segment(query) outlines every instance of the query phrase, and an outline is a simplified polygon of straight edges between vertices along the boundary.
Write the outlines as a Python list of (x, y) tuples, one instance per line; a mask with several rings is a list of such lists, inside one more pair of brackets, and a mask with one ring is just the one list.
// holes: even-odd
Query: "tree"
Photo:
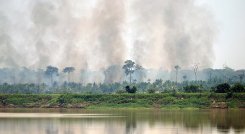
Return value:
[(68, 75), (68, 82), (70, 82), (70, 73), (71, 73), (76, 70), (75, 69), (74, 67), (66, 67), (63, 69), (63, 73), (67, 73)]
[(237, 70), (236, 73), (237, 71), (240, 83), (242, 83), (245, 77), (245, 70)]
[(178, 82), (178, 71), (182, 68), (178, 65), (177, 65), (174, 67), (176, 71), (176, 85)]
[(45, 75), (47, 75), (50, 79), (51, 84), (53, 84), (53, 76), (56, 75), (57, 77), (58, 73), (58, 68), (56, 67), (51, 66), (47, 66), (45, 73)]
[(134, 74), (135, 78), (137, 81), (137, 82), (141, 82), (144, 81), (145, 77), (146, 79), (146, 71), (142, 66), (138, 65), (136, 65), (136, 69)]
[(245, 92), (245, 90), (244, 86), (239, 83), (234, 84), (231, 88), (231, 91), (234, 92)]
[(185, 92), (191, 93), (200, 92), (201, 91), (199, 87), (200, 86), (194, 85), (189, 85), (191, 86), (186, 86), (183, 88)]
[(187, 75), (183, 75), (183, 80), (186, 81), (187, 79)]
[(223, 75), (224, 79), (223, 77), (224, 81), (224, 82), (228, 82), (229, 80), (229, 75), (230, 77), (233, 73), (235, 71), (231, 68), (225, 65), (224, 64), (224, 69), (222, 69)]
[(128, 61), (125, 61), (125, 65), (123, 67), (124, 70), (126, 75), (128, 76), (129, 74), (130, 78), (130, 83), (131, 85), (132, 78), (132, 74), (137, 70), (139, 70), (143, 68), (139, 65), (135, 64), (136, 63), (130, 60), (126, 60)]
[(152, 88), (148, 89), (147, 92), (151, 94), (156, 93), (156, 89)]
[(195, 64), (193, 68), (195, 76), (195, 81), (197, 81), (197, 73), (199, 68), (198, 64)]
[(206, 68), (208, 69), (204, 69), (203, 72), (207, 74), (208, 82), (211, 83), (212, 81), (212, 76), (215, 71), (216, 70), (214, 70), (211, 68)]
[(136, 93), (137, 89), (134, 85), (132, 88), (130, 86), (126, 86), (125, 88), (128, 93)]
[(216, 86), (216, 90), (214, 91), (217, 93), (226, 93), (230, 91), (230, 85), (228, 83), (224, 83), (222, 84), (218, 84), (220, 85)]
[(158, 88), (162, 88), (161, 87), (163, 84), (163, 80), (161, 79), (156, 79), (153, 83), (154, 86)]

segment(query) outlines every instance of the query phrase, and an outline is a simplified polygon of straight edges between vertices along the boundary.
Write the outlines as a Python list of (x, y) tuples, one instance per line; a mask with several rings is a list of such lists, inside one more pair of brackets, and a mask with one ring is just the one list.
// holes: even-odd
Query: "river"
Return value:
[(173, 110), (89, 110), (67, 109), (0, 109), (0, 134), (245, 134), (245, 110)]

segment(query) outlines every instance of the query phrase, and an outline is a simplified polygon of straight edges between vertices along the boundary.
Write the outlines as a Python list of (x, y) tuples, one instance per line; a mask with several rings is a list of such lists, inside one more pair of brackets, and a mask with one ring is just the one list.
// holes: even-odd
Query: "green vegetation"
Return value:
[(126, 86), (125, 88), (128, 93), (136, 93), (137, 89), (134, 85), (132, 88), (130, 86)]
[(245, 90), (244, 86), (239, 83), (234, 84), (231, 88), (231, 92), (245, 92)]
[[(175, 80), (163, 79), (148, 79), (146, 83), (146, 78), (148, 71), (141, 66), (130, 60), (125, 61), (123, 66), (112, 66), (104, 71), (104, 82), (100, 82), (87, 83), (82, 81), (85, 80), (91, 75), (90, 73), (82, 75), (80, 81), (72, 82), (71, 76), (76, 73), (74, 67), (65, 67), (61, 73), (58, 68), (53, 66), (47, 66), (46, 70), (32, 71), (25, 68), (20, 73), (20, 82), (23, 78), (23, 82), (15, 83), (16, 77), (14, 70), (4, 69), (0, 70), (1, 76), (5, 79), (0, 79), (0, 107), (37, 107), (74, 108), (79, 108), (116, 107), (129, 108), (133, 107), (150, 108), (223, 108), (231, 107), (232, 108), (245, 107), (245, 89), (244, 84), (245, 70), (240, 70), (234, 71), (233, 69), (226, 67), (223, 69), (213, 70), (215, 69), (203, 69), (202, 74), (198, 72), (199, 67), (197, 63), (192, 70), (181, 70), (181, 66), (177, 65), (173, 68), (174, 70)], [(31, 83), (30, 82), (24, 83), (25, 79), (30, 77), (33, 79), (38, 78), (37, 82)], [(194, 78), (189, 78), (193, 72), (194, 71)], [(10, 83), (4, 82), (14, 80)], [(13, 74), (11, 78), (9, 77), (12, 72)], [(128, 82), (126, 81), (128, 76), (129, 76)], [(199, 77), (203, 77), (203, 79), (198, 79)], [(180, 75), (182, 75), (182, 81)], [(49, 79), (43, 79), (47, 77)], [(165, 72), (164, 74), (169, 74)]]
[(224, 84), (220, 84), (216, 86), (215, 92), (218, 93), (225, 93), (230, 92), (230, 85), (227, 83), (222, 83)]
[(233, 93), (231, 97), (227, 98), (227, 94), (223, 93), (222, 94), (212, 93), (180, 93), (170, 93), (148, 94), (97, 94), (63, 94), (41, 95), (0, 95), (0, 107), (17, 107), (34, 108), (32, 107), (39, 108), (164, 108), (168, 109), (183, 108), (210, 108), (216, 102), (224, 102), (231, 108), (241, 108), (245, 106), (245, 93)]
[(197, 92), (201, 92), (201, 90), (199, 86), (195, 85), (189, 85), (191, 86), (186, 86), (182, 89), (184, 89), (184, 92), (191, 93), (192, 92), (193, 93)]
[[(144, 82), (134, 83), (131, 84), (127, 82), (120, 83), (114, 82), (116, 83), (91, 83), (85, 84), (70, 82), (71, 83), (65, 82), (62, 84), (55, 83), (51, 86), (49, 86), (43, 83), (44, 84), (25, 83), (27, 84), (10, 84), (6, 83), (0, 84), (0, 94), (62, 94), (66, 93), (75, 94), (103, 94), (120, 93), (125, 93), (125, 91), (129, 93), (135, 93), (137, 90), (137, 93), (169, 93), (174, 91), (174, 90), (178, 92), (195, 93), (207, 92), (224, 93), (232, 92), (243, 93), (245, 92), (244, 84), (236, 83), (232, 84), (226, 83), (214, 85), (204, 81), (189, 82), (185, 81), (181, 83), (176, 83), (171, 81), (167, 81), (163, 82), (161, 79), (157, 79), (152, 83), (148, 82)], [(124, 89), (129, 86), (128, 90)]]
[(127, 77), (129, 74), (130, 77), (130, 81), (129, 79), (131, 85), (132, 78), (132, 74), (137, 70), (142, 70), (143, 68), (142, 67), (131, 60), (127, 60), (126, 62), (125, 60), (125, 65), (122, 67), (124, 70)]
[[(66, 93), (73, 94), (102, 94), (125, 93), (123, 90), (128, 86), (126, 92), (131, 93), (153, 93), (168, 93), (177, 92), (198, 93), (202, 92), (229, 93), (231, 94), (237, 92), (245, 92), (244, 88), (245, 80), (244, 82), (245, 70), (234, 70), (228, 67), (221, 69), (212, 69), (210, 68), (199, 70), (199, 64), (194, 65), (193, 70), (187, 70), (183, 69), (178, 65), (175, 66), (171, 72), (162, 70), (157, 71), (146, 69), (140, 65), (131, 60), (126, 60), (123, 66), (117, 65), (112, 65), (105, 69), (98, 72), (92, 72), (88, 70), (83, 70), (75, 69), (75, 67), (65, 67), (62, 72), (57, 67), (49, 65), (45, 69), (31, 70), (27, 68), (12, 69), (10, 68), (0, 68), (0, 94), (62, 94)], [(171, 77), (175, 76), (175, 78)]]

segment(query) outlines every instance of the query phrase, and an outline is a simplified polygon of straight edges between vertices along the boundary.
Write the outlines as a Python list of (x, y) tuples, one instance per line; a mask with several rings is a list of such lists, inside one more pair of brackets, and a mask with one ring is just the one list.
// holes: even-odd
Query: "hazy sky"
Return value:
[(11, 66), (23, 66), (37, 68), (42, 68), (50, 64), (61, 67), (66, 66), (73, 66), (84, 69), (94, 69), (106, 68), (111, 65), (121, 64), (127, 59), (131, 59), (147, 68), (159, 69), (157, 68), (173, 69), (173, 66), (178, 64), (184, 68), (192, 68), (193, 64), (200, 63), (202, 67), (208, 67), (221, 68), (225, 65), (237, 69), (245, 68), (245, 55), (243, 51), (245, 47), (245, 0), (188, 0), (184, 1), (178, 0), (91, 0), (76, 0), (72, 1), (50, 0), (24, 0), (14, 0), (10, 1), (0, 0), (0, 67)]
[(213, 14), (216, 21), (218, 27), (218, 31), (217, 38), (216, 40), (214, 49), (216, 58), (214, 66), (216, 68), (221, 68), (224, 64), (230, 67), (237, 69), (245, 68), (245, 51), (244, 53), (245, 47), (245, 0), (197, 0), (202, 4), (203, 4), (210, 9), (210, 10)]

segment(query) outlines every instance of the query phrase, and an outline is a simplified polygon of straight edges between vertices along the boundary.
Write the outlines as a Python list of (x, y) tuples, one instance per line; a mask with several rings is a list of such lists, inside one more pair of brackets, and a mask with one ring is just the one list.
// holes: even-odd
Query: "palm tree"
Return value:
[(131, 85), (132, 78), (132, 74), (137, 70), (141, 70), (144, 68), (142, 66), (138, 65), (134, 62), (131, 60), (127, 60), (126, 62), (125, 60), (125, 65), (123, 67), (124, 71), (125, 69), (125, 74), (130, 76), (130, 83)]

